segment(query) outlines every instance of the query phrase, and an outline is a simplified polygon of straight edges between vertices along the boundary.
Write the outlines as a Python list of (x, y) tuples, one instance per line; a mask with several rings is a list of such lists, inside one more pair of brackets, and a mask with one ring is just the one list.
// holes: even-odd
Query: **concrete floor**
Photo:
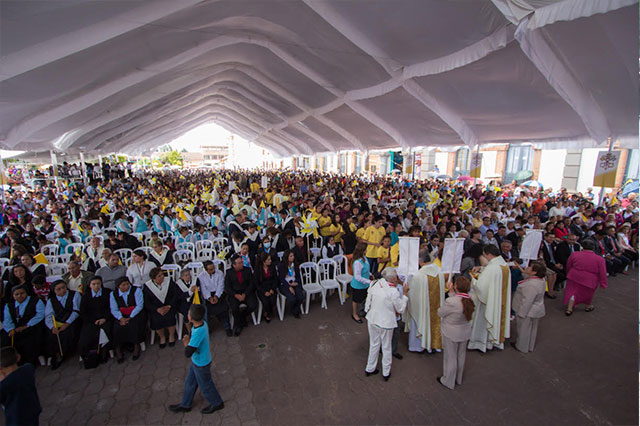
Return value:
[(452, 392), (437, 384), (434, 377), (441, 374), (443, 356), (407, 353), (406, 333), (401, 336), (400, 347), (404, 360), (393, 359), (391, 380), (385, 383), (381, 376), (365, 377), (364, 372), (368, 347), (367, 327), (349, 320), (349, 305), (340, 306), (336, 294), (329, 299), (329, 310), (322, 310), (318, 301), (312, 302), (310, 313), (298, 321), (288, 314), (282, 322), (276, 320), (247, 328), (239, 338), (227, 338), (218, 326), (213, 334), (214, 367), (213, 377), (225, 402), (225, 409), (212, 415), (201, 415), (199, 410), (207, 404), (198, 393), (191, 413), (177, 415), (166, 411), (166, 404), (179, 402), (188, 361), (184, 356), (182, 347), (159, 349), (157, 345), (150, 347), (136, 363), (128, 360), (122, 366), (112, 361), (94, 370), (83, 370), (75, 357), (54, 372), (42, 367), (37, 370), (38, 389), (43, 407), (41, 424), (220, 424), (224, 425), (401, 424), (573, 425), (638, 423), (638, 279), (637, 270), (630, 275), (610, 279), (609, 288), (596, 294), (594, 312), (575, 311), (572, 317), (565, 317), (560, 297), (553, 301), (546, 299), (547, 315), (540, 323), (536, 352), (524, 355), (511, 348), (484, 354), (474, 351), (468, 353), (463, 385)]

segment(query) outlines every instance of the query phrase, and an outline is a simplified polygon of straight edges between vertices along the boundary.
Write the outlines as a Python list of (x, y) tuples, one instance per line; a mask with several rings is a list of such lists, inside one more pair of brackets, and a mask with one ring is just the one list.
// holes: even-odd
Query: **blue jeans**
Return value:
[(370, 258), (368, 257), (366, 258), (369, 264), (370, 268), (370, 273), (375, 276), (378, 269), (378, 258)]
[(185, 381), (185, 386), (181, 406), (187, 408), (191, 408), (193, 398), (198, 387), (200, 387), (201, 392), (207, 401), (213, 406), (218, 406), (224, 402), (218, 392), (212, 379), (210, 370), (211, 364), (201, 367), (191, 363), (191, 365)]

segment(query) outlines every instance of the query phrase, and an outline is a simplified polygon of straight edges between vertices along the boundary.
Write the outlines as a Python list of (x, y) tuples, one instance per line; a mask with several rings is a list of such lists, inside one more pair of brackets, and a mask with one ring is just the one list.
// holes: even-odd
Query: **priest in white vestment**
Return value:
[(445, 286), (445, 279), (440, 267), (431, 261), (431, 257), (427, 250), (422, 250), (419, 257), (421, 268), (410, 280), (410, 290), (408, 294), (409, 301), (406, 312), (405, 331), (409, 331), (409, 352), (422, 352), (426, 349), (430, 354), (433, 350), (441, 351), (442, 345), (440, 321), (436, 311), (444, 304)]
[(486, 245), (483, 252), (488, 263), (478, 277), (472, 281), (472, 297), (476, 307), (473, 317), (472, 333), (467, 349), (475, 349), (485, 352), (494, 348), (504, 349), (504, 340), (510, 337), (511, 281), (511, 275), (508, 265), (500, 255), (499, 249), (493, 245)]

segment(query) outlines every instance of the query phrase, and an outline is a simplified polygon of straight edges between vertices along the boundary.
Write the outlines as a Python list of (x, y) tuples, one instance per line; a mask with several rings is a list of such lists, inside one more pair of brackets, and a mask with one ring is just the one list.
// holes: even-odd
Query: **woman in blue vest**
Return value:
[(42, 338), (45, 304), (34, 295), (29, 295), (27, 289), (24, 285), (16, 285), (11, 290), (13, 300), (5, 305), (4, 310), (2, 340), (2, 346), (13, 346), (20, 355), (21, 364), (27, 362), (31, 363), (35, 365), (42, 350)]
[(56, 369), (61, 365), (65, 353), (67, 354), (75, 348), (77, 341), (78, 327), (80, 323), (76, 321), (79, 317), (79, 310), (81, 301), (81, 297), (80, 293), (68, 290), (67, 285), (63, 280), (58, 280), (52, 284), (52, 292), (45, 307), (45, 323), (49, 331), (47, 334), (47, 353), (53, 358), (51, 362), (52, 371)]
[(352, 319), (361, 325), (363, 322), (359, 315), (358, 310), (359, 306), (366, 300), (368, 288), (371, 281), (370, 276), (370, 266), (365, 256), (364, 256), (367, 246), (363, 243), (358, 243), (353, 254), (353, 278), (350, 284), (352, 301)]

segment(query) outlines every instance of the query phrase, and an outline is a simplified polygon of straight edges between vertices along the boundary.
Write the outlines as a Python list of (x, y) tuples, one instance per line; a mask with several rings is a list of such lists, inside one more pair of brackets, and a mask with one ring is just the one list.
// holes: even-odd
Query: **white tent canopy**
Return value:
[(0, 148), (28, 150), (56, 149), (71, 152), (145, 152), (207, 122), (216, 123), (283, 156), (349, 149), (367, 150), (393, 147), (475, 145), (479, 143), (582, 141), (583, 146), (597, 146), (611, 136), (627, 146), (638, 146), (638, 9), (635, 0), (361, 0), (239, 1), (157, 0), (145, 1), (95, 0), (0, 1)]

